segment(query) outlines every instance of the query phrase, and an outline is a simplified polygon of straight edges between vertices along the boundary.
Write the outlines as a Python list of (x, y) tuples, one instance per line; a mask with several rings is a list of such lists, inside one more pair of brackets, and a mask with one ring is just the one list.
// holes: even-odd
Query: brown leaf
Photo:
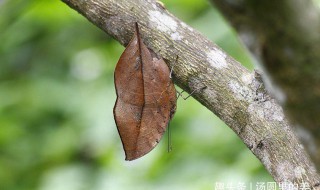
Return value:
[(176, 91), (174, 85), (169, 77), (170, 71), (168, 67), (162, 58), (157, 58), (155, 53), (146, 47), (141, 38), (139, 32), (138, 25), (136, 22), (136, 30), (133, 37), (121, 56), (117, 64), (114, 75), (117, 98), (114, 109), (114, 117), (126, 156), (126, 160), (134, 160), (148, 153), (158, 144), (166, 129), (176, 109)]

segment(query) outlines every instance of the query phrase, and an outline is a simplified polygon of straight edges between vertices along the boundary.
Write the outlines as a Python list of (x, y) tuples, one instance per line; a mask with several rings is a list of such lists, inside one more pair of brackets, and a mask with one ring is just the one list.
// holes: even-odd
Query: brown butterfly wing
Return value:
[(117, 64), (115, 71), (115, 83), (117, 98), (114, 110), (114, 116), (126, 155), (126, 160), (134, 160), (148, 153), (157, 145), (164, 133), (171, 118), (174, 113), (176, 106), (176, 92), (173, 83), (169, 77), (170, 71), (163, 59), (158, 59), (152, 51), (147, 48), (140, 38), (138, 29), (136, 29), (135, 35), (126, 48)]

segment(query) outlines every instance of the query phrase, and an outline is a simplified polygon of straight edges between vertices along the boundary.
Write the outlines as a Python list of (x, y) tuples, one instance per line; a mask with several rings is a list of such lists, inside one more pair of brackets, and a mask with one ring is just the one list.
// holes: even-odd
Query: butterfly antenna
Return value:
[(178, 60), (178, 57), (180, 56), (177, 55), (175, 60), (171, 68), (169, 77), (171, 80), (172, 77), (173, 69)]
[(170, 123), (168, 126), (168, 144), (167, 151), (170, 152), (172, 151), (172, 147), (171, 134)]

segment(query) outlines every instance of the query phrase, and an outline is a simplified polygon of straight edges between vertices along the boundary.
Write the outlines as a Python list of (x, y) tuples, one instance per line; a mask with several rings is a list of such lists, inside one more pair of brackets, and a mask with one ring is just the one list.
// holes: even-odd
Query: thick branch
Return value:
[(241, 1), (211, 0), (224, 14), (238, 31), (243, 40), (249, 48), (264, 65), (270, 75), (272, 80), (280, 87), (286, 97), (285, 108), (288, 115), (292, 121), (308, 129), (314, 138), (317, 148), (311, 143), (312, 139), (306, 139), (310, 146), (306, 146), (314, 159), (320, 167), (320, 85), (320, 12), (311, 0), (273, 0), (263, 1), (245, 0)]
[(176, 83), (185, 90), (189, 92), (195, 90), (192, 96), (217, 115), (233, 129), (248, 147), (261, 161), (276, 181), (281, 182), (288, 181), (294, 183), (308, 182), (313, 188), (320, 184), (320, 179), (307, 155), (295, 136), (284, 117), (281, 107), (266, 92), (259, 73), (251, 73), (223, 51), (200, 34), (170, 14), (154, 1), (138, 0), (88, 0), (84, 1), (72, 0), (62, 0), (67, 4), (78, 11), (103, 30), (125, 45), (129, 42), (134, 30), (134, 23), (139, 22), (141, 35), (145, 43), (152, 49), (166, 59), (168, 64), (172, 64), (178, 55), (178, 60), (174, 68), (174, 78)]

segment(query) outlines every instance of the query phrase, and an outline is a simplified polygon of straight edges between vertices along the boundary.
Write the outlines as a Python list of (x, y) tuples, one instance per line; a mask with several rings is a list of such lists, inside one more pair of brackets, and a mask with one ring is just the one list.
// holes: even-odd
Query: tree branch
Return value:
[(286, 98), (285, 105), (285, 111), (293, 122), (307, 129), (314, 138), (305, 139), (305, 144), (314, 161), (320, 166), (320, 116), (320, 49), (320, 12), (317, 6), (310, 0), (284, 0), (280, 1), (276, 0), (262, 1), (257, 2), (250, 0), (237, 1), (217, 0), (211, 0), (217, 6), (236, 29), (242, 39), (252, 52), (264, 65), (270, 75), (271, 79), (278, 85), (283, 92)]
[(62, 0), (83, 15), (90, 21), (112, 36), (125, 46), (129, 41), (134, 31), (134, 23), (139, 22), (141, 36), (148, 47), (152, 49), (167, 60), (167, 64), (173, 64), (177, 56), (179, 57), (174, 68), (174, 81), (183, 89), (189, 92), (195, 90), (192, 96), (218, 116), (233, 129), (248, 147), (261, 161), (277, 182), (286, 182), (297, 183), (306, 182), (316, 189), (320, 183), (320, 179), (311, 161), (286, 121), (281, 108), (267, 93), (261, 79), (261, 75), (257, 72), (251, 73), (240, 64), (199, 33), (167, 12), (163, 7), (151, 0), (88, 0), (84, 1), (72, 0)]

